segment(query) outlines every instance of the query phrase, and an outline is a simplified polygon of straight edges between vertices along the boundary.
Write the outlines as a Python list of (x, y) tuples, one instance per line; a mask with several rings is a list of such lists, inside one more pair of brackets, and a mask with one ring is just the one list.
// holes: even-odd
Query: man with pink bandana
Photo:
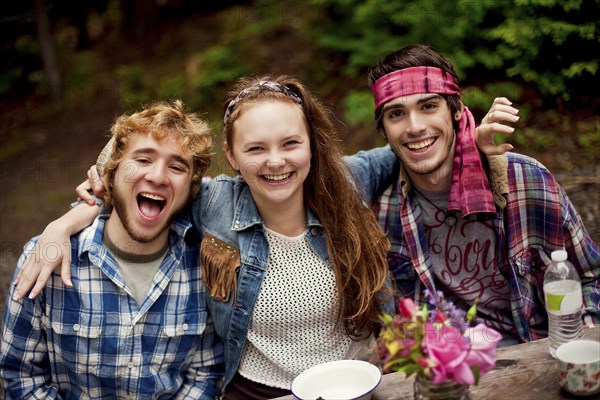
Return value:
[[(481, 157), (474, 141), (475, 126), (472, 114), (462, 102), (458, 77), (451, 62), (427, 45), (410, 45), (390, 54), (369, 71), (368, 79), (375, 99), (375, 117), (377, 126), (401, 161), (400, 177), (377, 200), (374, 209), (392, 244), (387, 260), (401, 296), (414, 298), (418, 305), (425, 303), (423, 291), (443, 291), (448, 298), (465, 311), (477, 301), (478, 314), (486, 325), (502, 333), (504, 338), (502, 346), (547, 337), (547, 316), (544, 306), (543, 275), (550, 262), (550, 252), (564, 247), (578, 272), (583, 286), (584, 324), (593, 325), (599, 322), (600, 288), (600, 249), (587, 233), (579, 215), (563, 190), (549, 171), (537, 161), (524, 155), (513, 153), (486, 158)], [(518, 112), (505, 98), (499, 98), (484, 120), (487, 129), (509, 134), (513, 129), (500, 121), (516, 122)]]

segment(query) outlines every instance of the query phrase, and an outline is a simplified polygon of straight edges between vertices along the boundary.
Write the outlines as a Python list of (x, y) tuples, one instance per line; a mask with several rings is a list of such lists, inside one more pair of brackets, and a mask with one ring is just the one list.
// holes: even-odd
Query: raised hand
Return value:
[(506, 97), (499, 97), (494, 100), (491, 108), (482, 120), (480, 125), (476, 128), (476, 138), (479, 149), (488, 156), (499, 155), (503, 154), (510, 150), (514, 147), (508, 143), (498, 144), (494, 144), (494, 136), (498, 133), (510, 134), (514, 132), (514, 128), (505, 124), (506, 122), (513, 123), (517, 122), (519, 118), (518, 114), (519, 110), (511, 106), (512, 104)]

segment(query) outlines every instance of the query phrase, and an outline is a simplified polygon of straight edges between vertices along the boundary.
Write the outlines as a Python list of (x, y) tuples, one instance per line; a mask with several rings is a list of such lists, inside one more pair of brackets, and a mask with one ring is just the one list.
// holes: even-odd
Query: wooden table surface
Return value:
[[(472, 400), (491, 400), (495, 399), (508, 400), (547, 400), (578, 399), (583, 400), (600, 399), (600, 395), (593, 397), (580, 397), (572, 395), (561, 389), (559, 382), (557, 361), (550, 356), (548, 349), (548, 338), (537, 341), (498, 349), (496, 367), (481, 378), (479, 385), (470, 387), (470, 392)], [(372, 395), (372, 400), (412, 400), (414, 375), (407, 379), (402, 373), (392, 373), (383, 375), (381, 382)], [(600, 327), (584, 330), (584, 338), (593, 340), (600, 341)], [(289, 400), (296, 399), (293, 395), (279, 398), (279, 400)]]

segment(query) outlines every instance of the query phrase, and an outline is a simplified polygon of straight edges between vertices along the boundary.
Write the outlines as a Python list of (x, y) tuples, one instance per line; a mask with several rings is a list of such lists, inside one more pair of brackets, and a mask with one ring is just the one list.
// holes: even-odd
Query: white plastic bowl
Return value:
[(374, 365), (365, 361), (355, 360), (341, 360), (321, 364), (304, 371), (294, 379), (291, 386), (291, 390), (294, 396), (301, 400), (314, 400), (320, 397), (325, 400), (370, 400), (373, 391), (379, 384), (382, 376), (380, 370)]

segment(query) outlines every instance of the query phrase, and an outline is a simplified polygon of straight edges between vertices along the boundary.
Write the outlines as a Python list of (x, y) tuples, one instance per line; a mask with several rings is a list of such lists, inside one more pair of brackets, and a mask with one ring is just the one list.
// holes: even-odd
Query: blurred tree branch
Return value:
[(48, 13), (43, 0), (34, 0), (34, 17), (37, 29), (38, 37), (43, 65), (50, 90), (51, 95), (55, 103), (61, 105), (62, 101), (61, 78), (57, 64), (56, 57), (51, 34)]

